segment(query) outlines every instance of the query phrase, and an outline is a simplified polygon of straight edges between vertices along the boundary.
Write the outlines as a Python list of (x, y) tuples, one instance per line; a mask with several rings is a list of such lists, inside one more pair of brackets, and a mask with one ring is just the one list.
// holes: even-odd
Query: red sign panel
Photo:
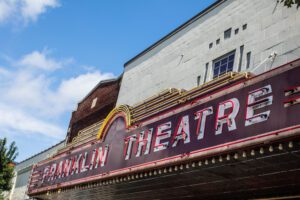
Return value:
[(99, 141), (93, 144), (89, 144), (60, 155), (48, 161), (38, 164), (34, 169), (29, 188), (29, 194), (44, 191), (50, 189), (99, 179), (110, 175), (126, 173), (135, 168), (141, 169), (148, 166), (154, 166), (161, 162), (165, 162), (203, 152), (236, 144), (242, 144), (253, 139), (262, 138), (289, 130), (300, 125), (300, 78), (300, 67), (293, 68), (286, 66), (251, 79), (234, 84), (208, 95), (193, 100), (141, 123), (140, 127), (128, 131), (125, 126), (125, 120), (120, 114), (110, 125), (103, 142)]

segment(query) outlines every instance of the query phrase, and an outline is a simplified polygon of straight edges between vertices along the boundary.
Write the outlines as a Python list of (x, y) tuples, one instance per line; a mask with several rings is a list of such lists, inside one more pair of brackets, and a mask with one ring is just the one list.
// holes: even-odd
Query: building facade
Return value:
[[(125, 64), (120, 92), (117, 104), (119, 105), (124, 104), (133, 105), (168, 88), (175, 88), (189, 90), (199, 85), (209, 81), (219, 74), (228, 71), (250, 71), (257, 74), (296, 59), (300, 57), (300, 34), (299, 29), (300, 17), (300, 13), (295, 7), (291, 8), (287, 8), (273, 0), (225, 0), (218, 1), (166, 36), (145, 50)], [(219, 61), (226, 57), (230, 57), (230, 61), (223, 60), (228, 67), (216, 67)]]
[(33, 165), (47, 158), (49, 158), (56, 154), (58, 150), (62, 148), (64, 145), (64, 141), (61, 142), (25, 160), (21, 162), (16, 165), (14, 170), (15, 176), (12, 181), (13, 183), (12, 189), (8, 197), (9, 200), (22, 200), (29, 199), (29, 198), (26, 193), (27, 191), (28, 184), (29, 178), (31, 174)]
[(253, 199), (278, 197), (283, 198), (299, 198), (300, 174), (300, 122), (299, 118), (300, 108), (300, 28), (300, 14), (295, 7), (287, 9), (275, 0), (219, 0), (126, 63), (121, 77), (99, 83), (78, 105), (77, 110), (73, 112), (66, 138), (67, 144), (53, 156), (34, 165), (28, 186), (28, 196), (38, 199), (180, 199)]
[[(125, 105), (114, 108), (101, 123), (100, 128), (87, 127), (78, 135), (82, 140), (75, 140), (62, 149), (51, 158), (41, 161), (33, 167), (28, 187), (29, 196), (39, 199), (135, 199), (248, 199), (275, 198), (283, 199), (299, 197), (300, 175), (300, 121), (299, 117), (300, 109), (300, 59), (278, 67), (256, 76), (248, 73), (227, 73), (203, 85), (188, 91), (170, 89), (160, 93), (132, 107)], [(81, 133), (89, 131), (92, 135)]]

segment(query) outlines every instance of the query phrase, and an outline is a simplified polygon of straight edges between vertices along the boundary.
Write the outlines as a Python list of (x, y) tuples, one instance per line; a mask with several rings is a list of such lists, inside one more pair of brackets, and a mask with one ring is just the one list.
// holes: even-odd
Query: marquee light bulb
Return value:
[(230, 155), (228, 154), (226, 158), (229, 162), (230, 159)]
[(243, 150), (242, 157), (246, 158), (247, 156), (246, 152), (244, 151)]
[(198, 163), (198, 166), (202, 166), (202, 162), (200, 160)]
[(264, 150), (261, 146), (260, 150), (260, 154), (264, 154)]
[(222, 156), (219, 157), (219, 162), (222, 162), (223, 160)]
[(176, 171), (178, 171), (178, 166), (175, 166), (174, 169)]
[(193, 169), (196, 165), (195, 162), (193, 162), (192, 165)]
[(273, 146), (270, 146), (269, 148), (269, 152), (273, 152), (274, 148), (273, 150)]
[(238, 154), (236, 152), (234, 155), (234, 159), (238, 159)]

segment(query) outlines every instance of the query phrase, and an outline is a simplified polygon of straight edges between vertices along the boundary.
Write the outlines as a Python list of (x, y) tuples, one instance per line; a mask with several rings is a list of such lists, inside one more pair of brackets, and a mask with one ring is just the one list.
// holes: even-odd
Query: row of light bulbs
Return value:
[[(118, 177), (108, 180), (106, 180), (94, 183), (90, 183), (85, 185), (77, 185), (71, 188), (66, 188), (50, 191), (47, 192), (47, 195), (68, 191), (80, 189), (86, 189), (99, 186), (103, 186), (115, 184), (138, 179), (150, 177), (164, 174), (169, 173), (181, 171), (185, 169), (187, 169), (209, 165), (209, 161), (208, 157), (207, 159), (184, 164), (177, 165), (149, 171), (150, 172), (145, 172), (133, 174), (122, 177)], [(266, 150), (272, 153), (276, 148), (280, 151), (284, 150), (282, 142), (276, 146), (270, 145), (267, 149), (262, 147), (257, 151), (253, 149), (250, 152), (250, 156), (255, 156), (257, 152), (258, 153), (262, 155), (264, 154)], [(225, 157), (221, 155), (219, 157), (215, 157), (211, 158), (211, 163), (211, 164), (215, 164), (218, 160), (221, 164), (224, 160), (230, 161), (233, 157), (233, 159), (238, 160), (241, 156), (237, 153), (234, 153), (233, 156), (229, 154), (228, 153)], [(288, 148), (290, 148), (290, 149), (294, 147), (294, 144), (291, 140), (288, 144)], [(242, 151), (241, 157), (246, 159), (247, 155), (246, 151)]]

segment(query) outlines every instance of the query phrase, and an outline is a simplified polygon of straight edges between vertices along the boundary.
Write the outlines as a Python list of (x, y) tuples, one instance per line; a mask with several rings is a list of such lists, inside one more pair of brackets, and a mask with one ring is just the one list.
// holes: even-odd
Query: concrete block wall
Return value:
[[(225, 54), (235, 50), (234, 71), (238, 71), (238, 67), (240, 58), (240, 46), (244, 46), (241, 69), (243, 71), (250, 71), (259, 66), (261, 66), (253, 72), (258, 74), (273, 67), (279, 66), (300, 57), (300, 11), (295, 8), (286, 8), (281, 4), (277, 4), (277, 0), (228, 0), (222, 2), (181, 30), (151, 50), (131, 62), (125, 67), (117, 104), (119, 105), (124, 104), (133, 105), (167, 88), (180, 88), (189, 90), (197, 86), (197, 77), (201, 75), (201, 83), (204, 83), (205, 67), (208, 62), (209, 69), (207, 81), (212, 80), (212, 66), (215, 59)], [(232, 29), (231, 36), (229, 39), (224, 39), (224, 31), (230, 28)], [(248, 52), (251, 52), (249, 69), (246, 69), (246, 56)], [(278, 53), (275, 59), (266, 59), (274, 52)], [(243, 30), (243, 24), (247, 24), (247, 28)], [(238, 34), (234, 34), (237, 27), (239, 30)], [(209, 43), (213, 43), (213, 47), (209, 48)], [(217, 39), (220, 39), (220, 44), (216, 44)]]

